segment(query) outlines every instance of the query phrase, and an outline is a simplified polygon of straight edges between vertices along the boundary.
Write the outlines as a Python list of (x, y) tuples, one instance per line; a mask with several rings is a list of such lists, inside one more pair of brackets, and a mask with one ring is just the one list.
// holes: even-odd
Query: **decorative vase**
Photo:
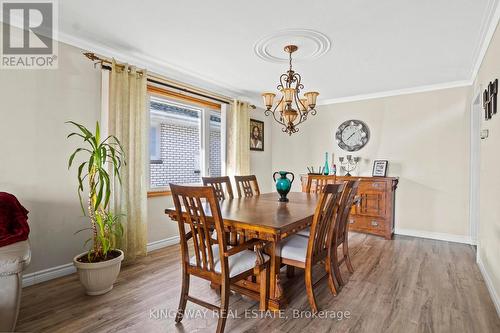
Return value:
[(115, 249), (121, 254), (113, 259), (94, 263), (85, 263), (78, 260), (80, 258), (87, 255), (87, 252), (81, 254), (74, 257), (73, 263), (77, 269), (80, 281), (85, 289), (87, 295), (101, 295), (107, 293), (112, 289), (120, 271), (121, 263), (124, 258), (124, 254), (122, 250)]
[[(273, 180), (275, 181), (276, 185), (276, 189), (279, 194), (280, 194), (280, 198), (279, 201), (282, 202), (287, 202), (289, 201), (287, 197), (286, 197), (289, 192), (291, 188), (291, 186), (294, 180), (294, 175), (292, 172), (282, 171), (278, 171), (280, 172), (275, 172), (273, 175)], [(292, 176), (291, 180), (286, 176), (289, 174)], [(277, 179), (276, 180), (276, 175), (280, 175), (281, 176)]]
[(337, 167), (335, 163), (334, 157), (334, 153), (332, 153), (331, 158), (332, 162), (331, 163), (331, 173), (332, 175), (336, 175), (337, 171)]
[(329, 165), (328, 156), (328, 152), (326, 152), (325, 155), (325, 162), (324, 169), (323, 171), (324, 175), (329, 175)]

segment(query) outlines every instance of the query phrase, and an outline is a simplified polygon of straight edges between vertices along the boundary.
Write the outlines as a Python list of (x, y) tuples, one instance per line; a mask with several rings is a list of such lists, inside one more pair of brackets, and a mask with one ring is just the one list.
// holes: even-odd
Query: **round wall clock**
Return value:
[(357, 120), (348, 120), (341, 124), (336, 132), (335, 138), (336, 138), (338, 145), (342, 149), (350, 152), (359, 150), (365, 146), (369, 140), (369, 135), (370, 135), (368, 127), (364, 122)]

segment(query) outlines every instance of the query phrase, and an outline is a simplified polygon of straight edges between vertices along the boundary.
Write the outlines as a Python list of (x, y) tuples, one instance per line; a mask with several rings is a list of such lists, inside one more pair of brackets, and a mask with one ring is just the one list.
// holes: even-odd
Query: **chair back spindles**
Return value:
[[(214, 256), (212, 246), (214, 241), (211, 236), (212, 227), (206, 217), (204, 209), (209, 209), (212, 215), (215, 228), (219, 234), (223, 234), (223, 224), (218, 203), (215, 194), (215, 189), (211, 187), (189, 187), (170, 185), (178, 217), (185, 211), (184, 218), (189, 226), (192, 237), (194, 250), (194, 254), (197, 268), (214, 273)], [(181, 247), (183, 254), (183, 258), (189, 262), (190, 257), (185, 229), (183, 219), (178, 219)], [(226, 245), (224, 237), (218, 237), (219, 255), (226, 251)]]
[(229, 176), (224, 176), (222, 177), (202, 177), (202, 181), (204, 186), (210, 186), (214, 188), (217, 200), (233, 199), (234, 197), (231, 182)]
[[(337, 219), (333, 229), (333, 234), (331, 240), (331, 244), (327, 258), (327, 263), (331, 263), (329, 267), (329, 284), (332, 291), (336, 293), (336, 288), (333, 281), (333, 276), (334, 276), (340, 287), (346, 283), (342, 277), (340, 266), (341, 264), (345, 263), (350, 273), (355, 272), (350, 258), (348, 242), (348, 225), (349, 215), (356, 196), (360, 180), (350, 180), (345, 182), (345, 188), (343, 192)], [(338, 249), (341, 244), (342, 246), (342, 258), (339, 260)]]
[(235, 176), (235, 180), (239, 198), (246, 197), (252, 197), (255, 195), (260, 195), (260, 191), (256, 176), (254, 175), (250, 175), (246, 176)]
[[(336, 175), (308, 175), (307, 181), (306, 192), (307, 193), (312, 193), (317, 194), (321, 193), (326, 185), (331, 184), (335, 184), (336, 180)], [(314, 187), (313, 185), (314, 182)]]
[(338, 222), (335, 229), (335, 234), (337, 238), (340, 242), (348, 236), (346, 234), (349, 217), (358, 189), (360, 181), (358, 180), (350, 180), (346, 182), (346, 187), (343, 196), (342, 201), (342, 212), (340, 212)]
[(328, 184), (324, 186), (319, 199), (311, 227), (307, 252), (307, 260), (313, 264), (326, 256), (331, 239), (331, 232), (336, 219), (340, 200), (344, 186), (343, 184)]

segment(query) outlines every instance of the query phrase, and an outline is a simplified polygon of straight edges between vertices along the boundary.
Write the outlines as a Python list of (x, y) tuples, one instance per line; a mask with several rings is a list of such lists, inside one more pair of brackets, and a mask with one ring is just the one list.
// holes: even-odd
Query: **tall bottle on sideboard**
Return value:
[(325, 155), (325, 162), (324, 169), (323, 171), (324, 175), (329, 175), (330, 171), (329, 169), (328, 152), (326, 152)]
[(334, 153), (332, 153), (331, 158), (332, 156), (331, 170), (330, 170), (332, 175), (336, 175), (337, 171), (337, 169), (334, 158)]

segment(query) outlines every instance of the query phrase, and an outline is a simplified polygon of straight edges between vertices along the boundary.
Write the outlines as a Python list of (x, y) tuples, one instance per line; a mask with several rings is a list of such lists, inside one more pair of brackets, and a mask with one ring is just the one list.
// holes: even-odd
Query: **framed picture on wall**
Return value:
[(375, 160), (373, 166), (372, 176), (375, 177), (385, 177), (387, 173), (388, 160)]
[(250, 150), (257, 151), (264, 151), (264, 122), (258, 120), (252, 119), (250, 119)]

